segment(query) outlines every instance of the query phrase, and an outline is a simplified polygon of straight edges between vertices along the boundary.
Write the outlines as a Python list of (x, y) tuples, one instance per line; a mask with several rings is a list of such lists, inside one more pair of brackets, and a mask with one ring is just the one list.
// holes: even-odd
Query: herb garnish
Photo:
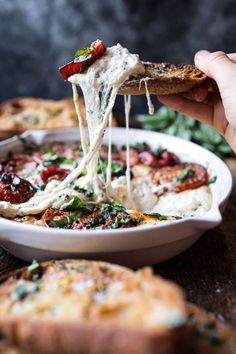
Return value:
[(176, 180), (179, 181), (183, 181), (187, 179), (192, 173), (192, 169), (188, 166), (182, 170), (179, 174), (179, 175), (176, 176)]
[(75, 184), (73, 182), (69, 187), (69, 188), (74, 190), (85, 195), (87, 197), (92, 197), (94, 193), (92, 189), (87, 189), (81, 188)]
[[(118, 174), (124, 171), (124, 164), (117, 162), (112, 162), (111, 165), (111, 172), (113, 175)], [(101, 160), (98, 166), (97, 171), (99, 173), (105, 174), (106, 169), (108, 165), (108, 161), (106, 160)]]
[(78, 196), (74, 196), (70, 201), (63, 203), (61, 207), (60, 206), (60, 210), (73, 211), (81, 208), (85, 205), (84, 204)]
[(32, 282), (25, 282), (24, 280), (20, 280), (11, 295), (12, 300), (15, 301), (21, 300), (23, 299), (29, 294), (37, 292), (39, 290), (39, 286), (38, 283)]
[(173, 218), (177, 220), (182, 219), (180, 216), (173, 216), (165, 215), (158, 213), (144, 213), (144, 215), (157, 218), (157, 220), (161, 221), (170, 220)]
[(46, 222), (49, 227), (57, 228), (61, 228), (68, 229), (71, 227), (72, 223), (84, 215), (88, 214), (92, 212), (95, 206), (93, 203), (87, 203), (72, 213), (69, 214), (64, 216), (57, 220), (47, 220)]
[(48, 159), (43, 161), (43, 166), (45, 167), (49, 167), (53, 165), (66, 164), (74, 166), (72, 167), (76, 167), (78, 166), (78, 162), (71, 158), (69, 158), (61, 157), (57, 155), (53, 155)]
[(81, 49), (77, 50), (74, 56), (74, 62), (81, 62), (86, 60), (92, 57), (91, 50), (93, 50), (89, 47), (88, 47)]
[(214, 176), (210, 178), (209, 179), (207, 184), (209, 185), (215, 183), (217, 179), (217, 176)]
[(29, 272), (30, 274), (31, 272), (32, 279), (33, 281), (38, 280), (41, 275), (42, 269), (40, 264), (35, 260), (33, 260), (31, 265), (27, 268)]

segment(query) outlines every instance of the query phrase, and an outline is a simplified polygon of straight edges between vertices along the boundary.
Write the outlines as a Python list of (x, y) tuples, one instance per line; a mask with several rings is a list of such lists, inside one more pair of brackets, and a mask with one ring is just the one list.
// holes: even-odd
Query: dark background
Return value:
[[(110, 46), (119, 42), (124, 46), (128, 47), (132, 52), (139, 53), (142, 59), (152, 61), (168, 61), (176, 63), (191, 63), (195, 52), (200, 49), (235, 51), (236, 31), (236, 0), (190, 0), (186, 1), (168, 0), (161, 1), (155, 0), (23, 0), (0, 0), (0, 74), (1, 80), (0, 101), (16, 96), (36, 96), (56, 99), (71, 95), (70, 86), (59, 78), (57, 68), (72, 58), (76, 49), (86, 46), (99, 37), (103, 39), (106, 45)], [(146, 111), (144, 97), (139, 97), (134, 100), (135, 111)]]

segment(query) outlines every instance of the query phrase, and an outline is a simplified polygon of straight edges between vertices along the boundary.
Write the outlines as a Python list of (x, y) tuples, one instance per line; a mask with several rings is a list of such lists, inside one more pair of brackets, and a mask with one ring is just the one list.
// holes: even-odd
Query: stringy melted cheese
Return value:
[[(111, 182), (109, 166), (107, 172), (108, 179), (107, 183), (99, 177), (97, 171), (99, 156), (99, 150), (102, 144), (105, 131), (111, 118), (111, 114), (119, 88), (130, 76), (144, 73), (145, 69), (138, 56), (130, 53), (127, 49), (118, 44), (117, 45), (107, 49), (106, 53), (89, 68), (86, 73), (72, 75), (68, 80), (72, 83), (74, 100), (81, 130), (81, 140), (84, 156), (78, 167), (73, 170), (62, 182), (55, 182), (52, 188), (37, 192), (28, 202), (16, 205), (5, 201), (0, 202), (0, 213), (4, 216), (12, 218), (18, 215), (38, 214), (49, 207), (60, 206), (60, 200), (62, 204), (64, 197), (70, 195), (71, 191), (68, 187), (74, 180), (78, 179), (83, 170), (87, 170), (87, 175), (79, 180), (78, 184), (83, 188), (93, 188), (96, 202), (100, 202), (111, 198)], [(87, 138), (78, 105), (78, 100), (77, 91), (75, 85), (79, 85), (83, 92), (86, 108), (89, 137)], [(130, 186), (128, 181), (127, 186)]]

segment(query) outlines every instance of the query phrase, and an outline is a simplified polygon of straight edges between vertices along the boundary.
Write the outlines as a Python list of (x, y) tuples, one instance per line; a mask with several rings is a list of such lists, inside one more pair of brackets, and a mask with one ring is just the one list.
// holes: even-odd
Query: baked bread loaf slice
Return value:
[[(203, 310), (192, 304), (188, 303), (187, 306), (187, 314), (188, 316), (186, 326), (186, 336), (183, 353), (188, 354), (235, 354), (236, 342), (236, 331), (228, 325), (221, 321), (216, 319), (213, 315)], [(10, 346), (4, 340), (0, 341), (0, 354), (27, 354), (16, 347)]]
[(132, 77), (123, 84), (119, 90), (119, 94), (136, 95), (140, 95), (145, 94), (146, 90), (145, 81), (150, 94), (158, 95), (158, 94), (162, 95), (183, 93), (202, 85), (208, 80), (208, 77), (194, 65), (186, 65), (186, 64), (175, 66), (174, 64), (164, 63), (144, 63), (145, 67), (145, 73), (141, 76)]
[(176, 285), (153, 275), (149, 268), (135, 272), (126, 268), (102, 262), (79, 260), (49, 261), (41, 264), (34, 263), (28, 268), (16, 271), (4, 279), (0, 286), (0, 333), (3, 344), (8, 346), (9, 350), (17, 350), (21, 353), (28, 354), (51, 354), (55, 353), (66, 354), (123, 354), (162, 354), (181, 353), (181, 347), (184, 343), (184, 324), (186, 317), (184, 299), (182, 292)]
[(188, 316), (186, 328), (186, 354), (235, 354), (236, 350), (236, 330), (223, 321), (216, 319), (214, 315), (203, 310), (194, 305), (189, 303), (187, 306), (187, 310)]
[[(50, 129), (69, 128), (78, 126), (78, 122), (74, 107), (73, 101), (70, 99), (64, 99), (56, 101), (38, 98), (24, 97), (20, 97), (9, 100), (0, 104), (0, 133), (2, 137), (17, 134), (21, 133), (27, 130), (36, 129)], [(81, 98), (81, 106), (84, 111), (83, 101)]]
[[(53, 100), (29, 97), (20, 97), (11, 99), (0, 104), (0, 139), (5, 139), (17, 134), (20, 134), (27, 130), (50, 129), (59, 129), (79, 127), (78, 119), (76, 113), (73, 100), (69, 98), (65, 98), (60, 100)], [(86, 114), (83, 97), (79, 97), (79, 104), (81, 115), (85, 120)], [(115, 119), (113, 119), (113, 126), (115, 126)]]

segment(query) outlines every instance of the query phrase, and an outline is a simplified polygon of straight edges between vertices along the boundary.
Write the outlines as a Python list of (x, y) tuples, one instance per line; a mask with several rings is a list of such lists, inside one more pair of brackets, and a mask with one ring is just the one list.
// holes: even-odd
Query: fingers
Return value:
[(230, 59), (225, 53), (220, 51), (211, 53), (205, 50), (203, 50), (196, 53), (195, 58), (195, 63), (198, 68), (204, 72), (210, 77), (216, 81), (218, 86), (221, 93), (226, 89), (230, 88), (236, 90), (235, 84), (232, 80), (233, 78), (236, 79), (236, 64), (232, 61)]
[(213, 119), (213, 108), (205, 103), (193, 101), (181, 96), (177, 95), (159, 95), (157, 96), (159, 100), (159, 101), (168, 106), (174, 110), (191, 117), (196, 119), (209, 125), (212, 125)]

